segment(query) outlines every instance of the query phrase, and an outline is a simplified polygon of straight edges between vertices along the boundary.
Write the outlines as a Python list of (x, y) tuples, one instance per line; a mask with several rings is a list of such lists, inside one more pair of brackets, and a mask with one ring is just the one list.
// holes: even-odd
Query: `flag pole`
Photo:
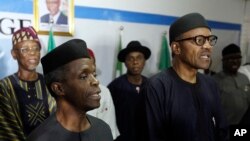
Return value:
[(120, 33), (125, 29), (123, 28), (125, 27), (121, 26), (120, 26), (119, 30), (120, 28)]
[(49, 21), (49, 26), (51, 32), (54, 24), (54, 21), (52, 17)]
[(48, 42), (47, 52), (49, 52), (55, 48), (55, 43), (53, 35), (53, 30), (54, 20), (52, 19), (50, 19), (49, 24), (50, 28)]
[(167, 31), (164, 31), (163, 34), (163, 36), (166, 36), (167, 35)]

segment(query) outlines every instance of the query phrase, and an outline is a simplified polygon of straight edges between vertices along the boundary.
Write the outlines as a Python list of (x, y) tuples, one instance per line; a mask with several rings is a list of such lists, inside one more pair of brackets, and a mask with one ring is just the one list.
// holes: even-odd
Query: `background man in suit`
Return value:
[(51, 19), (53, 22), (53, 23), (58, 24), (68, 24), (68, 17), (60, 11), (59, 7), (60, 8), (61, 1), (59, 0), (46, 0), (47, 10), (48, 8), (49, 13), (42, 16), (40, 20), (42, 24), (43, 23), (50, 23)]

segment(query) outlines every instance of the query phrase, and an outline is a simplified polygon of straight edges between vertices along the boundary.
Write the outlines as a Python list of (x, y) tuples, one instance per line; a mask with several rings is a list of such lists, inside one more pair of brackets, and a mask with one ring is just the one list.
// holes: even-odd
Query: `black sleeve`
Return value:
[(224, 112), (222, 108), (221, 99), (220, 91), (218, 85), (215, 81), (211, 81), (213, 82), (212, 84), (213, 86), (211, 87), (215, 88), (214, 97), (214, 104), (213, 111), (215, 123), (216, 141), (229, 141), (229, 126), (228, 126)]
[(148, 127), (148, 132), (149, 140), (152, 141), (165, 141), (167, 136), (166, 133), (168, 133), (166, 129), (163, 129), (166, 127), (166, 123), (164, 123), (168, 120), (165, 118), (167, 113), (166, 113), (165, 109), (166, 109), (164, 102), (164, 98), (165, 99), (163, 95), (165, 93), (164, 91), (163, 85), (160, 81), (152, 81), (148, 82), (143, 90), (143, 92), (145, 95), (145, 101), (146, 119)]

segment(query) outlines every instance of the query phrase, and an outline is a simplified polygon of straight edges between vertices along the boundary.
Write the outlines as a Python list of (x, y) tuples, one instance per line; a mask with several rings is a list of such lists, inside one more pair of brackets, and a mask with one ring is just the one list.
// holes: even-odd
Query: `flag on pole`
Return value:
[(163, 34), (162, 39), (162, 45), (161, 50), (159, 66), (159, 70), (162, 70), (170, 67), (171, 65), (171, 60), (170, 53), (167, 40), (166, 38), (166, 34)]
[(55, 48), (55, 41), (54, 40), (52, 27), (51, 25), (49, 33), (48, 46), (47, 52), (49, 52)]
[[(122, 62), (120, 62), (117, 58), (116, 67), (116, 77), (120, 76), (121, 74), (122, 76), (123, 71)], [(120, 33), (119, 38), (118, 51), (117, 50), (118, 54), (122, 49), (122, 37)]]

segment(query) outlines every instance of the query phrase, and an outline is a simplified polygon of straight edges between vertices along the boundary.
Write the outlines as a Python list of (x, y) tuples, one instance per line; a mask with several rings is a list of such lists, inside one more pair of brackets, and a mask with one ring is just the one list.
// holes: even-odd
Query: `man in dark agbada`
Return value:
[(46, 83), (51, 95), (55, 98), (57, 105), (56, 113), (51, 116), (36, 129), (32, 132), (28, 138), (28, 141), (56, 141), (54, 140), (63, 141), (112, 141), (113, 139), (110, 127), (103, 121), (95, 117), (86, 114), (86, 112), (100, 106), (100, 94), (99, 81), (95, 77), (95, 67), (89, 56), (86, 44), (83, 40), (77, 39), (73, 39), (66, 42), (56, 48), (44, 56), (41, 60)]
[(211, 54), (213, 46), (216, 44), (217, 39), (216, 35), (212, 35), (211, 30), (203, 16), (198, 13), (191, 13), (178, 18), (170, 27), (170, 42), (173, 58), (173, 67), (163, 71), (150, 78), (149, 82), (145, 87), (146, 101), (146, 105), (147, 121), (149, 130), (148, 132), (150, 141), (166, 141), (170, 140), (181, 141), (224, 141), (228, 139), (228, 131), (220, 102), (219, 94), (219, 90), (212, 78), (198, 72), (198, 69), (208, 69), (211, 59)]

